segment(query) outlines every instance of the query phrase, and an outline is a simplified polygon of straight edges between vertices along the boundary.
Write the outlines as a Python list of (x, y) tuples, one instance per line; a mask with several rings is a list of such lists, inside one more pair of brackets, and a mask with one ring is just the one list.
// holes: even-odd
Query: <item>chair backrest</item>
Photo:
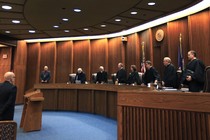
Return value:
[(116, 73), (112, 73), (114, 74), (111, 74), (111, 76), (113, 84), (115, 84), (116, 78)]
[(73, 73), (69, 74), (69, 81), (70, 83), (74, 83), (75, 77), (76, 77), (76, 73)]
[(210, 92), (210, 66), (207, 66), (205, 69), (205, 74), (204, 87), (203, 92)]
[(0, 121), (0, 140), (16, 140), (17, 127), (17, 123), (14, 121)]
[(92, 81), (91, 79), (92, 83), (96, 83), (97, 73), (92, 73)]

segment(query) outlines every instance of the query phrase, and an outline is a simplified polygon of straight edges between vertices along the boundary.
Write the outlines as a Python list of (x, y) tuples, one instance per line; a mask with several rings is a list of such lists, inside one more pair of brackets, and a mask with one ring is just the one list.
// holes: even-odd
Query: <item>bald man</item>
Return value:
[(106, 71), (104, 71), (104, 67), (102, 66), (99, 67), (99, 72), (97, 72), (96, 83), (102, 83), (100, 84), (107, 83), (108, 82), (107, 78), (107, 74), (108, 75)]
[(13, 120), (14, 116), (14, 111), (16, 96), (17, 91), (17, 87), (14, 85), (15, 81), (15, 74), (12, 72), (6, 72), (4, 76), (4, 80), (6, 80), (2, 83), (0, 83), (0, 121), (7, 120)]
[(84, 84), (86, 81), (86, 76), (82, 69), (83, 68), (78, 68), (77, 71), (75, 78), (74, 83), (80, 84)]
[(44, 70), (42, 71), (40, 75), (41, 83), (49, 83), (50, 77), (51, 79), (51, 74), (49, 70), (48, 71), (48, 66), (44, 66)]

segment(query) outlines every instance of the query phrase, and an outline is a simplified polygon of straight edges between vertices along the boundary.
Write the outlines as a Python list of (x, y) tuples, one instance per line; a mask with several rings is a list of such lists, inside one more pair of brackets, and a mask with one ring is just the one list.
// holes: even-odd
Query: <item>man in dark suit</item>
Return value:
[(122, 83), (125, 84), (127, 79), (127, 74), (125, 69), (124, 68), (123, 64), (122, 63), (118, 63), (118, 67), (119, 71), (118, 69), (116, 76), (116, 80), (118, 83)]
[(13, 120), (14, 116), (15, 101), (16, 99), (17, 87), (14, 85), (15, 75), (13, 72), (6, 72), (4, 76), (5, 81), (2, 83), (0, 83), (0, 121), (7, 120)]
[(41, 79), (41, 83), (48, 83), (51, 77), (51, 74), (49, 70), (48, 71), (48, 66), (44, 66), (44, 70), (41, 72), (40, 77)]
[(102, 66), (99, 67), (99, 72), (97, 72), (96, 83), (102, 83), (100, 84), (107, 83), (108, 82), (107, 77), (107, 73), (108, 72), (104, 71), (104, 67)]
[(78, 68), (75, 78), (74, 84), (75, 83), (80, 84), (82, 83), (83, 85), (86, 81), (86, 76), (82, 69), (83, 68)]

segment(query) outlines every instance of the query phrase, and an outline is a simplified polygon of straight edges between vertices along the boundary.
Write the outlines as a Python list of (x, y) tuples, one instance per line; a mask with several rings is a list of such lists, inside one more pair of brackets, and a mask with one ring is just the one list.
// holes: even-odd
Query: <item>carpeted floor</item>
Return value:
[(23, 105), (19, 105), (15, 107), (15, 115), (14, 120), (18, 123), (17, 136), (17, 140), (117, 140), (117, 124), (116, 120), (109, 119), (102, 116), (92, 114), (82, 113), (72, 112), (50, 111), (43, 111), (42, 116), (42, 127), (41, 131), (25, 132), (20, 128), (19, 128), (22, 112)]

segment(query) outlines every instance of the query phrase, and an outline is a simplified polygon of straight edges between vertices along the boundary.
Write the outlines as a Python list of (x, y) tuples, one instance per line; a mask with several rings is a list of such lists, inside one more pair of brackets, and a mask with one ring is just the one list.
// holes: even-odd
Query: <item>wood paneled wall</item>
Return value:
[[(130, 71), (130, 64), (136, 64), (139, 71), (142, 54), (141, 42), (145, 42), (145, 54), (147, 60), (151, 60), (158, 71), (162, 75), (164, 68), (162, 61), (165, 56), (171, 57), (173, 63), (177, 68), (177, 58), (179, 42), (179, 35), (182, 34), (182, 40), (183, 54), (185, 58), (185, 65), (187, 62), (187, 51), (194, 49), (198, 54), (198, 58), (204, 61), (205, 65), (210, 65), (210, 58), (209, 60), (210, 48), (210, 10), (206, 8), (206, 10), (190, 16), (180, 19), (136, 33), (127, 36), (127, 42), (122, 42), (121, 37), (99, 39), (95, 40), (65, 41), (61, 42), (29, 43), (22, 41), (19, 42), (17, 47), (15, 61), (16, 75), (20, 77), (17, 82), (20, 90), (19, 92), (23, 92), (33, 87), (33, 84), (40, 82), (39, 75), (45, 65), (47, 64), (52, 74), (52, 77), (50, 83), (67, 83), (69, 73), (75, 73), (78, 67), (81, 67), (87, 75), (87, 80), (91, 81), (91, 74), (97, 72), (100, 65), (104, 66), (109, 75), (117, 71), (117, 64), (120, 62), (124, 63), (128, 74)], [(158, 29), (162, 29), (165, 35), (163, 41), (159, 42), (155, 41), (155, 34)], [(26, 75), (27, 78), (23, 77)]]
[(67, 76), (68, 74), (73, 72), (73, 66), (72, 68), (73, 60), (73, 56), (72, 52), (73, 50), (73, 46), (72, 41), (67, 41), (65, 42), (57, 42), (57, 59), (56, 63), (57, 61), (56, 68), (56, 83), (59, 83), (68, 81), (68, 76)]
[(10, 47), (2, 47), (0, 50), (0, 82), (3, 82), (4, 80), (4, 73), (11, 70), (11, 65), (12, 55), (11, 51), (12, 53), (12, 48)]
[(94, 73), (98, 72), (99, 68), (99, 66), (104, 66), (106, 72), (107, 70), (108, 72), (108, 43), (107, 45), (108, 40), (106, 39), (101, 39), (99, 40), (92, 40), (91, 43), (91, 62), (90, 69), (91, 67), (90, 71)]
[(29, 81), (31, 77), (28, 77), (26, 78), (27, 59), (27, 47), (28, 49), (26, 42), (24, 41), (18, 41), (17, 48), (15, 55), (14, 68), (14, 72), (16, 76), (15, 83), (16, 81), (17, 91), (16, 103), (23, 103), (23, 96), (25, 93), (25, 83)]

